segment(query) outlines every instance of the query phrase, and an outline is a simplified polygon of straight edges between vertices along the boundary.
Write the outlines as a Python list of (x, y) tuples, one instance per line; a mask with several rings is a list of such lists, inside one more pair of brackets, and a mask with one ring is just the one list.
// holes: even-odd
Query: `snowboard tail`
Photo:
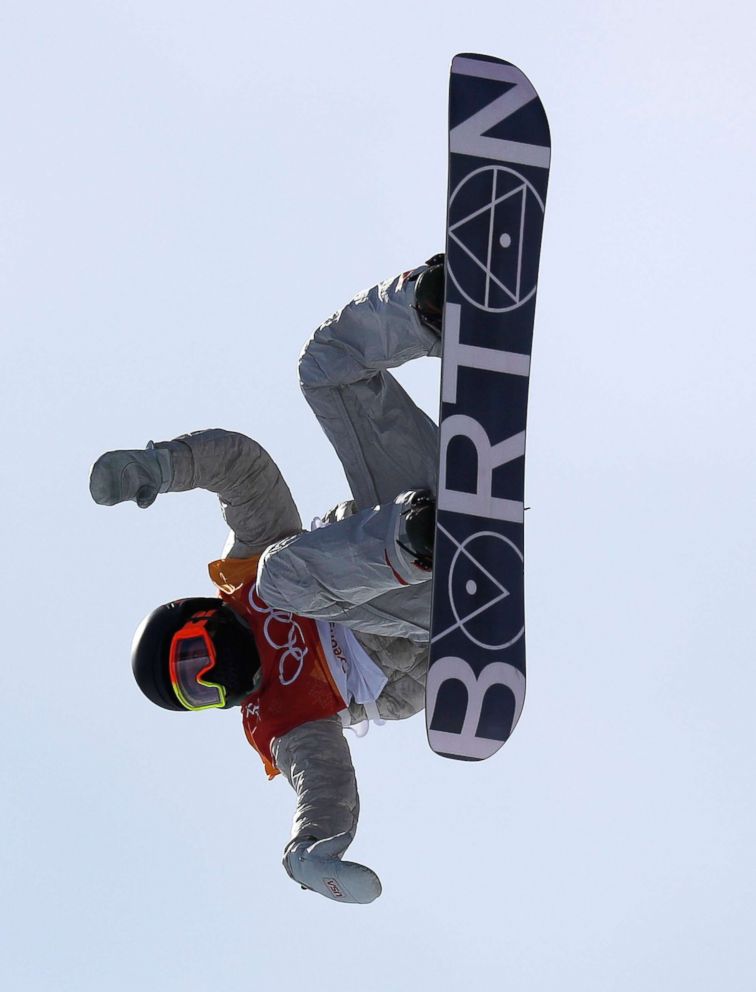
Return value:
[(439, 473), (429, 668), (426, 693), (426, 722), (430, 747), (441, 755), (463, 760), (481, 760), (496, 752), (510, 735), (522, 711), (525, 694), (524, 559), (524, 457), (530, 363), (541, 241), (550, 159), (549, 125), (538, 95), (526, 76), (511, 63), (483, 55), (461, 54), (452, 59), (449, 105), (449, 180), (447, 210), (445, 294), (441, 380)]

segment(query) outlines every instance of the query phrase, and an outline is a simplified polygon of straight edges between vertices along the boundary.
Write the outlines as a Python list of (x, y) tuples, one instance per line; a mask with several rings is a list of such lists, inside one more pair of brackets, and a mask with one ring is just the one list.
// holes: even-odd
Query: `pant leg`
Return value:
[(314, 331), (300, 358), (299, 373), (302, 391), (340, 459), (358, 509), (392, 501), (400, 492), (422, 488), (437, 491), (438, 427), (421, 411), (388, 370), (417, 357), (440, 356), (440, 339), (423, 325), (413, 307), (415, 278), (425, 265), (363, 292)]

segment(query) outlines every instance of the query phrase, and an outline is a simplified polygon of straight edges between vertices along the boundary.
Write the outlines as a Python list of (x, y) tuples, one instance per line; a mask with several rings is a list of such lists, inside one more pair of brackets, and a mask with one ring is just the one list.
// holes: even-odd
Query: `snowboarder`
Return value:
[(354, 498), (335, 507), (306, 532), (287, 486), (272, 458), (257, 442), (241, 434), (217, 429), (200, 431), (135, 450), (105, 452), (92, 467), (90, 493), (101, 506), (132, 500), (145, 509), (162, 493), (204, 489), (217, 493), (230, 534), (221, 559), (208, 566), (219, 596), (186, 598), (158, 607), (139, 625), (132, 647), (132, 668), (140, 689), (154, 704), (177, 711), (241, 706), (245, 736), (260, 755), (270, 778), (283, 773), (298, 796), (292, 832), (284, 853), (285, 871), (300, 885), (340, 902), (368, 903), (381, 893), (380, 879), (371, 869), (341, 859), (355, 835), (359, 811), (358, 793), (344, 726), (361, 730), (367, 720), (404, 719), (423, 709), (427, 662), (438, 445), (437, 429), (387, 370), (417, 357), (441, 355), (444, 256), (435, 256), (425, 264), (360, 294), (317, 329), (299, 357), (299, 379), (304, 394), (340, 459)]

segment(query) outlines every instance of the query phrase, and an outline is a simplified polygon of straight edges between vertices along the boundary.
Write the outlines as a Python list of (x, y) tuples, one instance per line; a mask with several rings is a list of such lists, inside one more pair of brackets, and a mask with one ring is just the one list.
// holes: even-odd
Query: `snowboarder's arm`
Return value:
[(291, 839), (284, 852), (284, 866), (291, 878), (302, 885), (336, 901), (356, 903), (369, 903), (381, 893), (379, 878), (369, 868), (341, 859), (355, 835), (359, 813), (359, 801), (354, 771), (348, 746), (344, 738), (340, 720), (334, 717), (307, 723), (273, 741), (272, 752), (277, 766), (295, 790), (297, 799)]
[(216, 429), (183, 435), (173, 441), (156, 444), (157, 449), (168, 449), (171, 453), (173, 477), (169, 491), (175, 492), (201, 488), (218, 494), (224, 518), (233, 532), (233, 538), (223, 556), (244, 557), (258, 554), (271, 543), (301, 530), (301, 520), (289, 489), (273, 459), (261, 445), (243, 434)]
[(339, 835), (345, 838), (343, 851), (349, 846), (355, 834), (359, 815), (359, 800), (355, 775), (350, 753), (339, 718), (334, 717), (305, 723), (272, 742), (272, 753), (276, 766), (296, 791), (297, 802), (289, 848), (304, 840), (320, 840)]
[(224, 516), (232, 531), (224, 554), (233, 557), (245, 557), (259, 554), (267, 545), (301, 530), (301, 520), (287, 485), (273, 459), (257, 442), (242, 434), (218, 429), (212, 429), (184, 435), (171, 441), (150, 445), (147, 450), (106, 452), (93, 466), (90, 481), (90, 490), (96, 502), (107, 505), (133, 499), (142, 507), (150, 506), (159, 492), (175, 492), (204, 489), (218, 494)]

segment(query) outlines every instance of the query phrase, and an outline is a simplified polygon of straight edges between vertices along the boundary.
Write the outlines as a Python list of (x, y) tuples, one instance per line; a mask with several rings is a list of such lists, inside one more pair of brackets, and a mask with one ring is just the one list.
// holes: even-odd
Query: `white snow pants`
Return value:
[(318, 328), (302, 352), (298, 369), (303, 393), (341, 461), (355, 501), (355, 512), (320, 530), (299, 535), (265, 551), (260, 573), (260, 592), (270, 604), (287, 603), (294, 612), (337, 620), (357, 631), (426, 642), (429, 630), (431, 585), (429, 574), (409, 565), (395, 544), (403, 503), (395, 498), (410, 490), (428, 489), (435, 493), (437, 484), (438, 427), (420, 410), (388, 370), (415, 358), (440, 355), (440, 339), (422, 323), (414, 309), (414, 276), (425, 267), (382, 283), (357, 297)]
[(341, 461), (358, 510), (392, 501), (399, 493), (412, 489), (430, 489), (435, 493), (437, 483), (438, 427), (422, 412), (388, 370), (420, 356), (440, 356), (440, 338), (422, 323), (413, 307), (415, 277), (425, 266), (378, 285), (357, 297), (318, 328), (300, 356), (299, 371), (301, 389)]

